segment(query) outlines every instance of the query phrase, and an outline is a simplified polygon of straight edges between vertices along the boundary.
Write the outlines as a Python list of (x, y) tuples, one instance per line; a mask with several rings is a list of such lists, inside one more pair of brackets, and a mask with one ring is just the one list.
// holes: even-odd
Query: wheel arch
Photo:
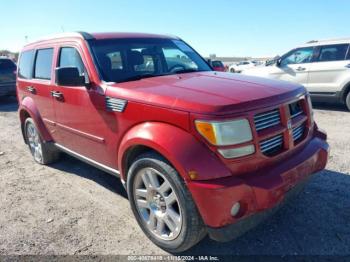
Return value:
[(169, 124), (156, 122), (145, 123), (135, 126), (125, 134), (120, 144), (118, 152), (118, 163), (121, 179), (127, 182), (127, 173), (134, 159), (141, 154), (149, 151), (153, 151), (159, 154), (163, 157), (175, 168), (182, 178), (186, 181), (192, 180), (189, 175), (189, 172), (195, 171), (197, 175), (196, 180), (207, 180), (231, 175), (229, 170), (206, 146), (196, 139), (189, 132)]
[(26, 97), (20, 102), (20, 106), (18, 111), (21, 125), (21, 129), (25, 142), (26, 142), (24, 130), (24, 125), (25, 121), (28, 117), (32, 118), (37, 128), (38, 129), (42, 139), (46, 142), (52, 140), (52, 138), (44, 123), (36, 106), (32, 98), (28, 97)]
[(341, 92), (341, 102), (345, 103), (346, 102), (346, 98), (348, 94), (350, 91), (350, 79), (349, 82), (345, 84)]

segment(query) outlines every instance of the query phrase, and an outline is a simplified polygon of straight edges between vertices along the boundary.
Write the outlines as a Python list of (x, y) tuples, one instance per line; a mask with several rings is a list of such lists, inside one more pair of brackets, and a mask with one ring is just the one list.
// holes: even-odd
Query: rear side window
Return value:
[(53, 54), (53, 50), (54, 49), (51, 48), (47, 49), (42, 49), (37, 51), (36, 57), (34, 73), (34, 78), (41, 79), (50, 80), (51, 78), (51, 73)]
[(71, 47), (63, 47), (60, 52), (59, 67), (74, 67), (78, 68), (80, 74), (83, 74), (85, 70), (84, 67), (84, 65), (81, 58), (79, 53), (75, 48)]
[(22, 52), (20, 57), (19, 64), (18, 76), (21, 78), (26, 79), (31, 79), (32, 75), (33, 68), (33, 64), (34, 50), (28, 50), (30, 51), (26, 51)]
[(349, 44), (339, 44), (339, 45), (335, 45), (321, 46), (320, 48), (318, 60), (320, 62), (335, 61), (339, 61), (344, 60), (346, 55)]

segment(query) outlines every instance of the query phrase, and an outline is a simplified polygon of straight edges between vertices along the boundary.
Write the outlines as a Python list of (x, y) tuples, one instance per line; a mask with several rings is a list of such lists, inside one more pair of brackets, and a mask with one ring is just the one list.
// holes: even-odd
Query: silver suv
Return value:
[(329, 101), (345, 103), (350, 111), (350, 49), (349, 51), (350, 38), (347, 39), (328, 40), (318, 41), (311, 41), (290, 51), (278, 59), (274, 64), (264, 67), (257, 67), (245, 70), (241, 73), (248, 75), (252, 75), (295, 82), (299, 83), (305, 86), (310, 93), (314, 101)]

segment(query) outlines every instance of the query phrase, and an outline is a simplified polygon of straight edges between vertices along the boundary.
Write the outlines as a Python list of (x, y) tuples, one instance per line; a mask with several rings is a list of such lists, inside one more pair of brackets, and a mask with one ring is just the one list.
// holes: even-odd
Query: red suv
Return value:
[(199, 54), (179, 38), (160, 35), (125, 33), (68, 33), (30, 44), (24, 47), (20, 56), (17, 80), (20, 122), (24, 138), (36, 162), (46, 164), (56, 161), (61, 151), (74, 156), (107, 172), (120, 177), (127, 191), (132, 210), (142, 230), (155, 244), (171, 252), (184, 251), (198, 242), (208, 233), (213, 240), (226, 241), (242, 234), (278, 208), (285, 198), (299, 190), (309, 176), (325, 168), (328, 155), (328, 146), (325, 133), (319, 130), (314, 120), (309, 96), (303, 86), (280, 81), (215, 72)]

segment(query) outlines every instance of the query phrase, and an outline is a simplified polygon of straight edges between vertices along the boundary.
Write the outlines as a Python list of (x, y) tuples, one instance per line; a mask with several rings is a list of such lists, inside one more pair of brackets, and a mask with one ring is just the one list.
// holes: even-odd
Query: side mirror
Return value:
[(85, 86), (89, 83), (86, 83), (85, 78), (84, 76), (80, 75), (79, 71), (77, 67), (63, 67), (61, 68), (56, 68), (55, 72), (56, 74), (56, 81), (57, 85), (64, 86)]
[(275, 62), (277, 67), (279, 67), (281, 63), (281, 57), (280, 56), (276, 56), (275, 58), (274, 56), (274, 60)]

